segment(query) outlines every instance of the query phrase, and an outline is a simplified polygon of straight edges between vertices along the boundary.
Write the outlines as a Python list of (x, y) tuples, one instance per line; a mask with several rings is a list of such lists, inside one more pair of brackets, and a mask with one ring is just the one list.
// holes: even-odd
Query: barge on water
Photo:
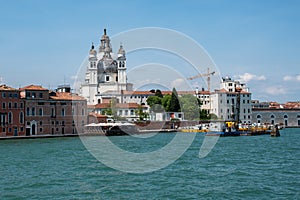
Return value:
[(206, 133), (206, 136), (218, 136), (222, 137), (231, 136), (246, 136), (265, 135), (269, 135), (273, 136), (276, 135), (277, 137), (280, 136), (279, 132), (279, 128), (276, 126), (260, 126), (256, 125), (242, 126), (233, 122), (218, 121), (214, 121), (210, 123), (209, 128), (209, 132)]

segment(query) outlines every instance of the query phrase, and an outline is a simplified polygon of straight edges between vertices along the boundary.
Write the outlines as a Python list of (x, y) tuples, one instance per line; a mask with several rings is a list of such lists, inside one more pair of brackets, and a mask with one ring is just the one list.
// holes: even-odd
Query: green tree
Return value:
[(175, 88), (173, 88), (170, 102), (170, 112), (179, 112), (180, 110), (180, 105), (177, 92)]
[(163, 96), (161, 92), (161, 90), (157, 89), (155, 92), (155, 96), (162, 98), (163, 98)]
[(179, 100), (180, 100), (181, 106), (181, 111), (184, 112), (185, 119), (192, 120), (199, 120), (200, 114), (200, 108), (199, 106), (197, 97), (196, 97), (191, 94), (185, 94), (187, 95), (182, 95)]
[(159, 105), (162, 103), (162, 99), (160, 97), (156, 96), (149, 96), (147, 99), (147, 104), (151, 107), (156, 104), (160, 104)]
[(140, 121), (141, 121), (145, 120), (149, 118), (149, 114), (148, 113), (143, 111), (142, 106), (140, 106), (139, 105), (138, 110), (135, 111), (136, 115), (138, 116)]
[(169, 112), (170, 110), (171, 96), (172, 95), (167, 94), (163, 96), (162, 101), (162, 106), (164, 107), (165, 111)]

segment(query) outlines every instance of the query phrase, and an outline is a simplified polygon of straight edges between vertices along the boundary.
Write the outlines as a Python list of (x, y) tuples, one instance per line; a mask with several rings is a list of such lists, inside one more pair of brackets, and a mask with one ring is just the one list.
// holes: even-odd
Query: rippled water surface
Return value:
[[(198, 134), (193, 143), (180, 159), (163, 169), (154, 172), (143, 174), (130, 174), (118, 171), (107, 167), (95, 159), (84, 146), (79, 138), (34, 139), (22, 140), (12, 140), (0, 141), (0, 199), (142, 199), (300, 199), (300, 129), (286, 129), (282, 131), (281, 137), (273, 138), (269, 136), (233, 137), (220, 138), (214, 148), (207, 157), (199, 159), (199, 150), (204, 138), (203, 134)], [(129, 136), (111, 137), (112, 141), (121, 148), (138, 152), (145, 152), (154, 150), (171, 141), (175, 134), (160, 134), (150, 139), (136, 139)]]

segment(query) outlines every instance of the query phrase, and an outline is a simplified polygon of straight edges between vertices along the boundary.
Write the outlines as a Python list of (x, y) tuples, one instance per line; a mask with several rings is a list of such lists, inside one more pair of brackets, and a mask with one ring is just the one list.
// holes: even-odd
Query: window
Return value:
[(65, 121), (62, 121), (62, 126), (65, 126)]
[(82, 109), (82, 115), (85, 115), (84, 109)]
[(18, 94), (16, 92), (14, 95), (14, 98), (18, 98)]
[(41, 127), (43, 124), (43, 122), (41, 120), (40, 123)]
[(298, 118), (298, 126), (300, 126), (300, 120)]
[(40, 128), (40, 133), (44, 132), (43, 131), (43, 128)]
[(275, 118), (275, 116), (273, 115), (271, 115), (271, 118)]
[(35, 116), (35, 110), (34, 106), (31, 110), (32, 117), (33, 116)]
[(36, 98), (36, 93), (34, 92), (32, 92), (32, 98)]
[(29, 98), (30, 96), (30, 92), (26, 92), (26, 97)]
[(130, 110), (130, 115), (134, 115), (134, 110)]
[(20, 104), (20, 108), (23, 108), (23, 103), (21, 102)]
[(107, 82), (109, 82), (110, 78), (109, 80), (109, 76), (105, 76), (106, 83)]
[(6, 93), (4, 91), (2, 94), (3, 99), (4, 98), (6, 98)]
[(66, 109), (62, 108), (61, 113), (62, 116), (65, 116), (65, 110)]
[(288, 116), (286, 115), (284, 115), (284, 118), (288, 118)]
[(12, 107), (12, 103), (10, 101), (8, 104), (8, 108), (11, 109)]
[(24, 127), (20, 127), (20, 132), (23, 132), (24, 131)]
[(125, 114), (127, 117), (128, 113), (128, 110), (125, 110)]
[(11, 124), (12, 124), (12, 117), (13, 117), (11, 112), (9, 112), (8, 115), (8, 123)]
[(261, 115), (257, 115), (257, 119), (261, 119)]
[(26, 116), (29, 116), (30, 114), (30, 108), (28, 106), (26, 109)]
[(51, 116), (54, 117), (55, 115), (55, 109), (53, 108), (51, 108)]
[(6, 103), (4, 101), (2, 104), (2, 109), (6, 109)]
[(43, 116), (43, 109), (41, 108), (39, 108), (39, 116)]
[(24, 122), (24, 116), (23, 112), (20, 112), (19, 117), (19, 121), (22, 125)]
[(14, 103), (14, 108), (17, 108), (18, 106), (18, 104), (16, 103)]

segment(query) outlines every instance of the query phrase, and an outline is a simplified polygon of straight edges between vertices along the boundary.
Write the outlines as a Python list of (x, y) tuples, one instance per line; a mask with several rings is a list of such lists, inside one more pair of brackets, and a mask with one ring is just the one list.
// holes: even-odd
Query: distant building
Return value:
[(126, 64), (126, 54), (124, 49), (121, 44), (116, 56), (113, 53), (112, 48), (109, 37), (106, 33), (106, 29), (104, 29), (104, 33), (100, 40), (100, 45), (97, 53), (93, 44), (90, 50), (89, 55), (88, 65), (86, 71), (84, 83), (81, 84), (80, 91), (81, 96), (87, 99), (87, 103), (90, 105), (93, 105), (101, 103), (108, 103), (112, 98), (116, 98), (120, 103), (121, 93), (123, 91), (132, 91), (132, 84), (127, 83)]
[(253, 105), (252, 112), (252, 118), (253, 123), (264, 124), (271, 124), (275, 125), (276, 124), (287, 127), (300, 127), (300, 103), (298, 102), (288, 102), (285, 104), (280, 104), (276, 102), (260, 102), (256, 100)]
[(219, 118), (228, 121), (237, 121), (239, 117), (239, 122), (246, 124), (251, 124), (252, 120), (251, 94), (245, 84), (240, 83), (239, 81), (235, 81), (227, 77), (222, 79), (222, 81), (220, 85), (220, 89), (212, 92), (210, 97), (211, 101), (211, 108), (210, 113), (215, 114)]
[(86, 110), (87, 104), (85, 99), (75, 94), (72, 94), (69, 86), (61, 86), (55, 91), (51, 91), (38, 85), (31, 85), (18, 89), (11, 88), (5, 85), (0, 85), (1, 104), (0, 113), (0, 137), (13, 136), (26, 136), (52, 134), (73, 134), (82, 132), (85, 124), (87, 123), (87, 117)]
[(1, 104), (0, 111), (0, 137), (9, 136), (13, 136), (24, 135), (25, 131), (24, 126), (25, 119), (24, 112), (24, 102), (20, 97), (20, 91), (17, 89), (4, 85), (0, 85), (0, 100)]

